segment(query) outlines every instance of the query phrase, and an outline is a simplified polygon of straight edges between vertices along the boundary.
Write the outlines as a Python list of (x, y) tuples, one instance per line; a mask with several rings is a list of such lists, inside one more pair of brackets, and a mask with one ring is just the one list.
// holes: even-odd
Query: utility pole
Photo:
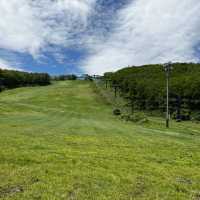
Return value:
[(170, 72), (172, 69), (172, 62), (168, 62), (170, 63), (167, 63), (163, 65), (166, 75), (166, 127), (169, 128), (169, 122), (170, 118), (169, 109), (169, 86)]

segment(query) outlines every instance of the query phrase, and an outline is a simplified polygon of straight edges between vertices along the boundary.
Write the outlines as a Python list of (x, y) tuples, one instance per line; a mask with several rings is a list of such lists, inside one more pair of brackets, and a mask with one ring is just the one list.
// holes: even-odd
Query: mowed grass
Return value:
[(94, 91), (92, 83), (81, 81), (53, 83), (55, 84), (45, 87), (21, 88), (0, 93), (0, 199), (11, 200), (107, 200), (154, 200), (158, 199), (167, 200), (181, 199), (186, 200), (200, 200), (200, 125), (192, 123), (173, 123), (172, 128), (167, 131), (164, 127), (164, 120), (157, 118), (152, 118), (150, 124), (142, 125), (124, 122), (113, 116), (111, 106), (107, 105)]

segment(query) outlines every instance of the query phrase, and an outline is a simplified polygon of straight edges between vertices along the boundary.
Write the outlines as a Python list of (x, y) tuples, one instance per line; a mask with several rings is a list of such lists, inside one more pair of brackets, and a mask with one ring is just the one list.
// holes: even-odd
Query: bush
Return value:
[(4, 89), (5, 91), (5, 86), (1, 85), (0, 86), (0, 91), (1, 93)]
[(148, 120), (147, 116), (143, 113), (135, 113), (133, 114), (125, 114), (121, 116), (121, 120), (122, 119), (126, 121), (128, 121), (140, 123), (144, 123), (148, 122)]
[(191, 111), (188, 109), (183, 109), (183, 111), (181, 113), (181, 118), (183, 121), (187, 121), (191, 120)]
[(193, 118), (195, 121), (200, 121), (200, 112), (199, 112), (195, 113), (195, 114)]
[(113, 112), (113, 114), (117, 116), (121, 115), (121, 110), (119, 109), (114, 109)]
[(121, 119), (122, 119), (126, 121), (130, 121), (130, 115), (128, 114), (123, 114), (122, 116), (121, 114)]
[(188, 109), (182, 109), (180, 113), (178, 115), (177, 111), (172, 114), (172, 119), (178, 120), (176, 121), (178, 122), (183, 121), (187, 121), (191, 120), (191, 111)]

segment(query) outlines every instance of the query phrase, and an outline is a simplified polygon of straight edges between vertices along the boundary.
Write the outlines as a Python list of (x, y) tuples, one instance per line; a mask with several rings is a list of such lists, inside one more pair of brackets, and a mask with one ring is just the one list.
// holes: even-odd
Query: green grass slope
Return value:
[(200, 200), (200, 125), (190, 123), (172, 124), (173, 128), (169, 130), (164, 129), (164, 120), (153, 118), (149, 124), (144, 126), (121, 121), (113, 116), (111, 107), (104, 102), (94, 91), (91, 83), (82, 81), (66, 82), (59, 82), (47, 87), (22, 88), (6, 91), (0, 94), (0, 199), (9, 200), (113, 200), (154, 200), (158, 199), (169, 200), (183, 199)]

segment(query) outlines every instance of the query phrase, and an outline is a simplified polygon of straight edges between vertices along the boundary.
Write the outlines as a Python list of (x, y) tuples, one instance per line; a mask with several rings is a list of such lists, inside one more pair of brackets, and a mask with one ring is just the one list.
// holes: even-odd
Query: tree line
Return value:
[(51, 80), (51, 76), (46, 73), (31, 73), (19, 71), (12, 70), (0, 69), (0, 91), (4, 90), (5, 89), (10, 89), (25, 86), (35, 86), (37, 85), (42, 86), (49, 85)]
[(77, 80), (78, 77), (74, 74), (68, 74), (66, 75), (62, 75), (54, 76), (53, 75), (52, 80), (57, 81), (73, 80)]
[[(103, 78), (107, 86), (110, 85), (110, 87), (114, 89), (115, 93), (118, 92), (122, 96), (127, 99), (132, 110), (136, 109), (143, 110), (160, 110), (165, 111), (166, 87), (166, 79), (164, 70), (162, 65), (144, 65), (146, 66), (136, 67), (134, 66), (125, 68), (113, 73), (109, 72), (105, 73)], [(188, 63), (173, 63), (173, 69), (170, 74), (170, 112), (177, 115), (175, 117), (184, 117), (189, 119), (191, 111), (200, 111), (200, 64)], [(186, 114), (180, 114), (184, 112)]]
[(78, 76), (79, 75), (71, 74), (64, 74), (66, 75), (62, 74), (64, 75), (52, 76), (52, 80), (54, 81), (58, 81), (73, 80), (83, 80), (92, 81), (93, 79), (99, 77), (97, 76), (91, 76), (87, 74), (83, 74)]

